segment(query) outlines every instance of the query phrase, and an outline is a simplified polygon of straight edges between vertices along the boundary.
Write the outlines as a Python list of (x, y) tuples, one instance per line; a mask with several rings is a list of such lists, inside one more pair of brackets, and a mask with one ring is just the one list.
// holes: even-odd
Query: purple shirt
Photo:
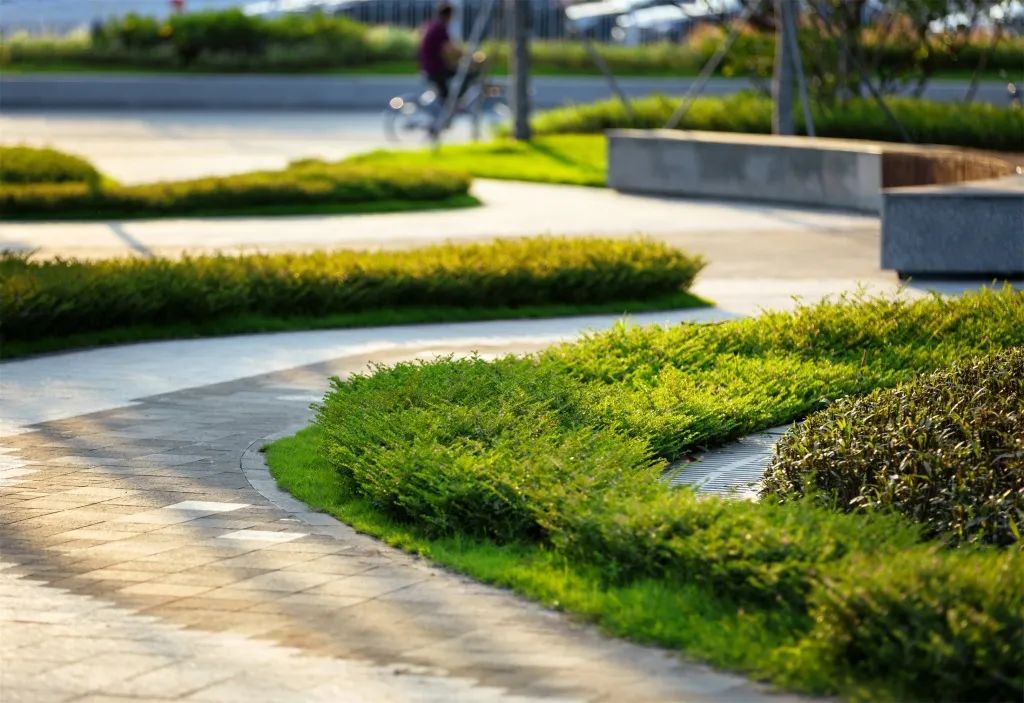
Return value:
[(420, 70), (429, 75), (439, 75), (448, 71), (449, 67), (444, 55), (444, 48), (449, 43), (450, 39), (446, 23), (440, 19), (435, 19), (428, 24), (424, 32), (420, 45), (418, 54)]

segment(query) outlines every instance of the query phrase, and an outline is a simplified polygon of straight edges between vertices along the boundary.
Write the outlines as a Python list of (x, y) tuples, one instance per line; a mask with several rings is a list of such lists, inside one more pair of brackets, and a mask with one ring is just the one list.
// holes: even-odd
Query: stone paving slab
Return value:
[[(738, 676), (713, 671), (665, 652), (603, 637), (596, 630), (503, 591), (442, 570), (284, 500), (269, 501), (245, 478), (255, 461), (242, 455), (263, 437), (307, 421), (310, 397), (321, 396), (328, 376), (364, 369), (370, 356), (351, 356), (332, 362), (139, 399), (135, 404), (37, 424), (0, 440), (7, 467), (20, 473), (3, 477), (0, 573), (0, 700), (67, 700), (324, 701), (638, 701), (785, 700)], [(466, 347), (431, 345), (431, 351), (466, 352)], [(417, 356), (417, 349), (402, 349), (401, 356)]]

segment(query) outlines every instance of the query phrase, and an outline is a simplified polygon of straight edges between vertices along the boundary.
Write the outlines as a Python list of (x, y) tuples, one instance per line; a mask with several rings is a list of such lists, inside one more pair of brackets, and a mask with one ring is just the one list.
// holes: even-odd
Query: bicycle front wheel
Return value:
[(385, 113), (385, 131), (389, 140), (398, 143), (407, 143), (425, 141), (431, 136), (430, 131), (435, 121), (435, 110), (431, 109), (432, 105), (424, 105), (420, 96), (412, 95), (392, 97)]

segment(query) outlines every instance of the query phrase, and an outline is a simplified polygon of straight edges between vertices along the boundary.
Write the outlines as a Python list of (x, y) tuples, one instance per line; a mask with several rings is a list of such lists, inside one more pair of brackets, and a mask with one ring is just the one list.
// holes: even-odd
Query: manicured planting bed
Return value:
[(893, 513), (846, 514), (809, 501), (745, 503), (706, 498), (670, 488), (658, 478), (666, 463), (693, 449), (801, 417), (835, 399), (895, 386), (925, 372), (1024, 343), (1024, 294), (1005, 289), (952, 300), (933, 298), (912, 303), (878, 300), (827, 304), (721, 324), (613, 330), (527, 358), (449, 360), (401, 365), (334, 385), (319, 409), (315, 427), (268, 449), (272, 471), (297, 496), (409, 549), (598, 621), (614, 632), (662, 644), (799, 689), (878, 697), (987, 700), (1009, 699), (1020, 689), (1024, 658), (1014, 642), (1024, 623), (1024, 553), (966, 544), (951, 552), (927, 541), (921, 527)]
[(971, 361), (921, 378), (894, 389), (878, 391), (862, 398), (845, 398), (807, 419), (782, 439), (766, 481), (766, 497), (792, 501), (809, 494), (826, 505), (848, 511), (893, 509), (926, 526), (930, 533), (958, 540), (981, 541), (1007, 545), (1020, 542), (1024, 523), (1024, 346), (980, 360)]
[(448, 320), (559, 315), (684, 307), (707, 304), (686, 292), (704, 262), (664, 245), (648, 240), (571, 239), (542, 237), (477, 244), (432, 246), (408, 251), (371, 253), (344, 251), (330, 253), (187, 257), (180, 260), (128, 258), (94, 262), (67, 260), (36, 261), (13, 253), (0, 256), (0, 309), (3, 313), (4, 356), (72, 346), (172, 336)]
[[(942, 103), (908, 98), (887, 98), (889, 107), (906, 129), (912, 141), (918, 144), (939, 144), (1009, 151), (1024, 151), (1024, 111), (983, 104)], [(613, 100), (556, 109), (539, 114), (533, 119), (534, 132), (541, 135), (567, 133), (597, 133), (612, 128), (663, 128), (680, 100), (660, 95), (632, 101), (633, 118), (628, 115), (620, 102)], [(771, 134), (771, 99), (751, 92), (723, 97), (702, 97), (695, 100), (678, 127), (682, 129)], [(901, 135), (876, 104), (869, 99), (857, 99), (828, 108), (815, 104), (812, 112), (817, 136), (901, 142)], [(795, 114), (798, 133), (803, 131), (803, 115)]]
[(69, 168), (69, 164), (79, 165), (79, 171), (89, 166), (86, 162), (57, 151), (19, 148), (0, 154), (36, 152), (23, 160), (32, 160), (32, 168), (11, 171), (21, 176), (20, 180), (9, 178), (0, 185), (0, 217), (7, 219), (81, 219), (155, 217), (196, 215), (286, 214), (320, 212), (372, 212), (465, 206), (478, 204), (468, 193), (471, 180), (466, 174), (423, 165), (404, 168), (324, 162), (313, 160), (297, 161), (283, 170), (126, 186), (99, 180), (94, 168), (91, 180)]

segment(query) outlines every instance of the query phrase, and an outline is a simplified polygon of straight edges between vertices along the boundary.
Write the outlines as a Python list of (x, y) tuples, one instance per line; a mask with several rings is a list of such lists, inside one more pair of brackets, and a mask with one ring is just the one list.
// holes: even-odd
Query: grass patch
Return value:
[(391, 167), (421, 167), (434, 166), (468, 173), (475, 177), (594, 186), (605, 186), (607, 166), (606, 140), (602, 135), (566, 135), (536, 137), (527, 144), (504, 138), (485, 144), (443, 145), (439, 150), (405, 151), (378, 151), (350, 158), (346, 163)]
[[(842, 301), (719, 324), (615, 329), (526, 358), (444, 360), (402, 364), (343, 382), (336, 379), (317, 414), (318, 469), (336, 500), (326, 508), (356, 500), (417, 538), (509, 549), (524, 557), (515, 565), (498, 558), (445, 562), (601, 621), (616, 632), (664, 644), (801, 690), (927, 700), (1004, 700), (1019, 691), (1024, 662), (1014, 640), (1024, 626), (1024, 551), (965, 545), (949, 552), (927, 541), (918, 526), (900, 516), (878, 512), (849, 514), (807, 501), (747, 503), (697, 497), (688, 491), (672, 490), (659, 479), (667, 463), (693, 450), (806, 415), (837, 399), (889, 388), (944, 366), (1024, 344), (1024, 295), (1008, 288), (951, 299)], [(687, 608), (654, 619), (630, 593)], [(891, 568), (866, 569), (863, 564), (892, 564)], [(901, 580), (911, 590), (897, 597)], [(734, 649), (714, 646), (714, 636)], [(566, 572), (550, 578), (548, 567)]]
[[(0, 184), (0, 216), (8, 220), (109, 219), (186, 216), (297, 214), (351, 212), (376, 212), (474, 205), (478, 202), (469, 195), (470, 177), (464, 173), (441, 169), (430, 165), (393, 167), (302, 160), (276, 171), (261, 171), (232, 175), (134, 185), (121, 185), (103, 180), (8, 182)], [(18, 153), (27, 152), (35, 156), (35, 161), (77, 160), (73, 157), (50, 150), (18, 148)], [(51, 169), (40, 174), (59, 178), (60, 173)], [(78, 160), (83, 168), (90, 165)]]
[[(942, 144), (993, 150), (1024, 151), (1024, 111), (980, 103), (942, 103), (919, 99), (890, 97), (886, 101), (893, 113), (906, 129), (915, 144)], [(540, 113), (532, 120), (537, 135), (599, 133), (612, 127), (662, 128), (679, 103), (679, 98), (652, 96), (632, 101), (633, 117), (628, 116), (619, 100), (607, 100), (589, 104), (569, 106)], [(702, 97), (695, 99), (678, 128), (682, 129), (771, 134), (771, 98), (754, 93), (738, 93), (723, 97)], [(856, 99), (831, 107), (815, 104), (812, 111), (817, 136), (901, 142), (901, 135), (872, 100)], [(794, 116), (797, 132), (804, 133), (803, 113), (796, 109)]]
[(9, 359), (54, 352), (147, 341), (200, 338), (244, 334), (375, 327), (443, 322), (449, 323), (491, 320), (532, 319), (600, 314), (622, 315), (707, 306), (711, 303), (687, 291), (641, 300), (627, 300), (588, 304), (545, 304), (516, 306), (431, 306), (391, 308), (361, 312), (310, 316), (301, 315), (281, 317), (248, 313), (202, 322), (189, 322), (166, 324), (147, 324), (117, 327), (101, 331), (43, 337), (38, 339), (5, 341), (0, 345), (0, 358)]
[(703, 263), (699, 258), (650, 240), (540, 238), (508, 239), (485, 244), (448, 244), (394, 252), (341, 251), (326, 253), (188, 257), (178, 260), (126, 258), (92, 262), (69, 260), (34, 261), (22, 255), (6, 254), (0, 257), (0, 297), (5, 342), (23, 342), (34, 349), (55, 339), (108, 340), (112, 337), (155, 337), (161, 328), (174, 334), (238, 332), (290, 324), (319, 326), (436, 320), (449, 313), (467, 319), (496, 314), (502, 316), (553, 314), (618, 308), (628, 301), (657, 304), (701, 304), (697, 297), (683, 297)]

